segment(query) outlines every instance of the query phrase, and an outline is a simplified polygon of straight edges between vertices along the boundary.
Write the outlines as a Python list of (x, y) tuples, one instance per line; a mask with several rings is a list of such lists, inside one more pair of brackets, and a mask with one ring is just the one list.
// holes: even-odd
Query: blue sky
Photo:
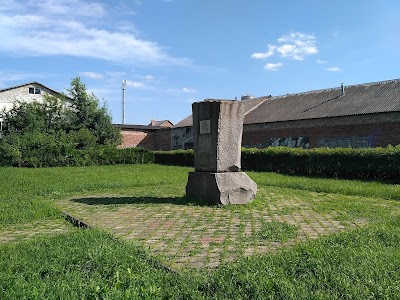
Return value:
[(122, 105), (121, 81), (127, 79), (125, 124), (147, 124), (153, 119), (167, 119), (176, 123), (191, 113), (191, 103), (209, 98), (233, 99), (244, 94), (260, 96), (302, 92), (339, 86), (342, 81), (347, 85), (400, 78), (400, 0), (333, 1), (313, 0), (233, 0), (127, 0), (123, 1), (45, 0), (0, 0), (0, 89), (33, 81), (37, 81), (57, 91), (65, 91), (70, 85), (71, 79), (78, 76), (99, 99), (106, 102), (115, 123), (121, 123)]

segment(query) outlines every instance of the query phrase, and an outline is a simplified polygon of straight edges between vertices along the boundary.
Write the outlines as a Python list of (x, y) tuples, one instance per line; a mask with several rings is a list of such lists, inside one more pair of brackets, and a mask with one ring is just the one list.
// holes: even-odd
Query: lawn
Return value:
[[(0, 168), (0, 174), (3, 179), (0, 184), (0, 234), (21, 233), (28, 227), (31, 232), (45, 224), (60, 224), (62, 231), (38, 230), (39, 234), (23, 239), (0, 243), (0, 299), (7, 299), (215, 299), (400, 299), (400, 186), (384, 182), (329, 179), (299, 177), (268, 173), (249, 173), (259, 186), (258, 198), (248, 206), (210, 207), (183, 196), (189, 168), (154, 165), (119, 165), (115, 166), (32, 169)], [(300, 207), (279, 207), (280, 211), (270, 212), (268, 204), (285, 200), (301, 202), (316, 214), (331, 215), (344, 224), (361, 220), (363, 226), (347, 228), (343, 231), (293, 243), (274, 251), (245, 257), (244, 249), (233, 262), (222, 264), (214, 270), (190, 268), (172, 272), (166, 268), (161, 256), (148, 249), (140, 239), (128, 242), (103, 229), (80, 229), (72, 227), (64, 221), (57, 203), (64, 199), (77, 198), (89, 205), (93, 197), (105, 212), (111, 214), (119, 208), (157, 210), (173, 205), (172, 209), (183, 208), (198, 215), (208, 214), (209, 226), (214, 226), (213, 219), (216, 215), (233, 216), (243, 222), (238, 225), (238, 233), (243, 234), (245, 227), (240, 224), (251, 223), (250, 215), (270, 215), (286, 216), (296, 212)], [(297, 226), (283, 222), (262, 222), (251, 243), (269, 241), (284, 243), (295, 239), (299, 234)], [(98, 202), (109, 198), (124, 200), (108, 206)], [(246, 245), (245, 236), (237, 245)]]

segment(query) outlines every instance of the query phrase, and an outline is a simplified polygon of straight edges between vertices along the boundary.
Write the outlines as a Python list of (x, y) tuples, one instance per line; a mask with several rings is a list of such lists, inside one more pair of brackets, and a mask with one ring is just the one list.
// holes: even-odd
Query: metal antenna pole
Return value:
[(123, 80), (122, 83), (122, 89), (121, 87), (122, 91), (122, 124), (125, 124), (125, 94), (126, 84), (126, 80)]

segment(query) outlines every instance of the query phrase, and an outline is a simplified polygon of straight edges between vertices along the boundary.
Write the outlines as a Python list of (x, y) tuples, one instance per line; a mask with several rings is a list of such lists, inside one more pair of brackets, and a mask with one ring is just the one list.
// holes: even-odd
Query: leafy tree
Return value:
[(31, 133), (36, 132), (51, 134), (65, 128), (64, 121), (65, 123), (65, 114), (66, 110), (65, 105), (65, 97), (58, 97), (51, 95), (44, 95), (44, 102), (31, 102), (29, 103), (16, 100), (13, 107), (10, 111), (4, 111), (3, 116), (7, 125), (4, 129), (4, 134), (7, 135), (15, 133), (19, 133), (21, 134), (29, 132)]
[(96, 137), (98, 144), (118, 144), (120, 141), (120, 133), (118, 129), (112, 125), (112, 119), (107, 110), (107, 108), (104, 104), (101, 108), (99, 105), (99, 100), (92, 94), (88, 94), (86, 90), (86, 86), (81, 82), (78, 76), (71, 81), (71, 87), (68, 91), (71, 98), (70, 104), (72, 109), (68, 112), (70, 125), (73, 130), (78, 131), (81, 129), (86, 128)]
[(86, 90), (86, 86), (81, 82), (78, 76), (71, 81), (71, 87), (68, 91), (69, 97), (62, 95), (54, 96), (45, 94), (43, 102), (33, 102), (29, 103), (20, 101), (16, 101), (12, 109), (9, 112), (3, 111), (2, 115), (7, 125), (3, 129), (3, 136), (17, 134), (22, 135), (29, 133), (54, 134), (61, 131), (71, 135), (74, 139), (78, 149), (85, 148), (95, 144), (104, 145), (117, 145), (120, 141), (120, 133), (118, 129), (112, 125), (112, 119), (105, 105), (100, 107), (98, 99), (92, 94), (88, 94)]

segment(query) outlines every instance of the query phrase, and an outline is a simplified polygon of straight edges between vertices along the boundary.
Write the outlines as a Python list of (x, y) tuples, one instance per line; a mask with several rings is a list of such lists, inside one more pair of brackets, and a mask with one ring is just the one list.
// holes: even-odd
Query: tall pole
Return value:
[(126, 84), (126, 80), (123, 80), (122, 83), (122, 89), (121, 87), (122, 91), (122, 124), (125, 124), (125, 94)]

